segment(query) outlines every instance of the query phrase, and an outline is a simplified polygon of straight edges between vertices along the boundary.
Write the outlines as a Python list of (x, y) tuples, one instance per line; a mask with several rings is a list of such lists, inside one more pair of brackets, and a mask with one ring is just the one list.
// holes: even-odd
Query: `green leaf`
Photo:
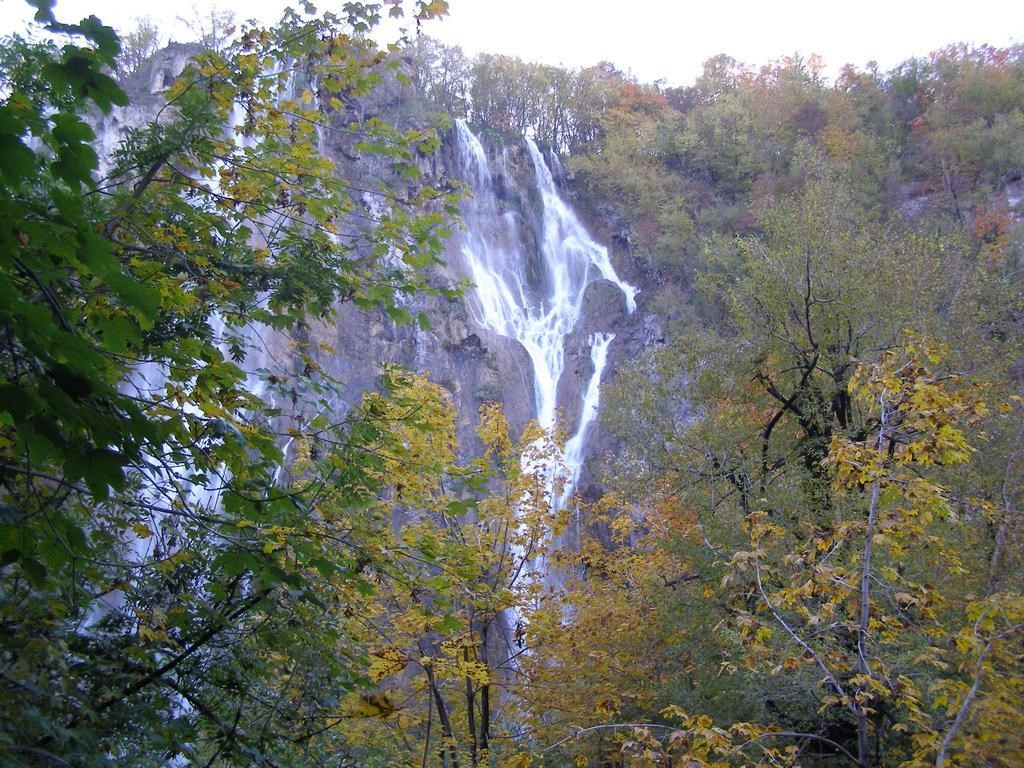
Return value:
[(46, 580), (48, 571), (46, 567), (41, 563), (33, 558), (27, 557), (22, 557), (20, 561), (20, 567), (32, 581), (39, 585), (43, 584)]
[(73, 451), (68, 453), (64, 465), (65, 471), (69, 477), (74, 479), (83, 478), (96, 500), (105, 500), (109, 495), (110, 489), (124, 490), (124, 477), (123, 473), (124, 457), (108, 448), (87, 450), (80, 452)]
[(106, 26), (94, 15), (89, 16), (81, 21), (78, 26), (84, 36), (96, 44), (96, 50), (102, 60), (108, 65), (112, 67), (116, 66), (116, 59), (121, 50), (121, 45), (117, 34), (112, 27)]
[(18, 137), (0, 132), (0, 176), (5, 182), (14, 183), (33, 176), (36, 172), (36, 157), (32, 151), (22, 143)]
[(413, 320), (413, 314), (403, 307), (393, 306), (386, 306), (386, 314), (398, 325), (405, 325), (410, 324)]
[(153, 291), (126, 274), (120, 273), (109, 273), (107, 277), (108, 282), (125, 305), (136, 310), (136, 315), (143, 330), (151, 329), (159, 311), (159, 296)]
[(138, 326), (130, 319), (124, 316), (117, 315), (98, 319), (94, 324), (102, 335), (105, 347), (116, 352), (125, 352), (131, 347), (137, 347), (141, 345), (141, 337)]

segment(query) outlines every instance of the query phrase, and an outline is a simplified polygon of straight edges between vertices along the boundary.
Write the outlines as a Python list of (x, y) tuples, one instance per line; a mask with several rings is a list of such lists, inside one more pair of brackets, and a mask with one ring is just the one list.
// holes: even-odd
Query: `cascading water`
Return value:
[[(190, 478), (192, 468), (187, 464), (167, 461), (164, 457), (143, 455), (143, 470), (149, 481), (138, 499), (145, 508), (173, 510), (177, 505), (209, 512), (220, 507), (222, 491), (228, 477), (221, 475), (198, 482)], [(273, 334), (272, 329), (254, 322), (233, 330), (233, 340), (245, 354), (246, 389), (256, 398), (262, 397), (266, 388), (266, 379), (260, 372), (269, 362), (269, 349), (264, 334)], [(144, 401), (159, 401), (165, 397), (168, 380), (166, 364), (150, 360), (138, 362), (121, 385), (121, 391)], [(163, 533), (164, 512), (152, 512), (149, 521), (150, 532), (140, 537), (132, 528), (122, 531), (122, 538), (132, 563), (144, 563), (151, 559), (158, 549), (171, 550), (164, 535), (154, 535), (153, 531)], [(85, 632), (105, 616), (123, 609), (124, 591), (120, 589), (112, 589), (94, 602), (82, 623)], [(251, 141), (240, 135), (239, 130), (245, 120), (245, 110), (237, 100), (232, 106), (225, 134), (237, 147), (251, 146)], [(228, 342), (227, 325), (220, 313), (214, 313), (207, 320), (212, 338), (226, 359), (232, 355)], [(112, 152), (100, 158), (102, 174), (108, 174), (114, 159)], [(208, 183), (215, 192), (221, 193), (219, 175), (213, 174)], [(116, 144), (111, 136), (103, 134), (117, 131), (101, 132), (100, 147)], [(184, 410), (192, 415), (201, 415), (197, 407), (187, 405)], [(278, 482), (284, 463), (274, 474), (274, 482)], [(273, 223), (275, 228), (283, 224), (282, 218)]]
[(608, 349), (616, 335), (612, 333), (595, 333), (590, 339), (593, 372), (586, 388), (582, 394), (582, 406), (579, 425), (573, 437), (566, 443), (563, 461), (567, 475), (567, 481), (556, 502), (560, 509), (567, 504), (577, 481), (585, 457), (584, 453), (588, 431), (598, 412), (600, 393), (600, 379), (607, 361)]
[[(473, 196), (462, 208), (467, 230), (460, 245), (463, 262), (475, 287), (471, 307), (477, 324), (521, 343), (532, 361), (536, 420), (544, 430), (556, 428), (558, 386), (565, 367), (565, 341), (580, 321), (587, 285), (599, 276), (615, 284), (622, 291), (628, 312), (634, 312), (637, 289), (618, 278), (605, 247), (595, 242), (557, 191), (551, 171), (537, 145), (527, 137), (526, 142), (541, 203), (536, 255), (523, 244), (521, 213), (502, 209), (495, 177), (500, 175), (503, 183), (512, 184), (507, 167), (507, 153), (493, 169), (482, 144), (464, 122), (456, 122), (458, 158), (464, 180), (472, 186)], [(563, 453), (564, 472), (550, 474), (549, 491), (560, 481), (560, 490), (553, 502), (560, 509), (570, 500), (585, 454), (587, 433), (596, 415), (600, 394), (600, 382), (614, 333), (600, 331), (590, 336), (592, 374), (582, 394), (582, 408), (579, 422)]]

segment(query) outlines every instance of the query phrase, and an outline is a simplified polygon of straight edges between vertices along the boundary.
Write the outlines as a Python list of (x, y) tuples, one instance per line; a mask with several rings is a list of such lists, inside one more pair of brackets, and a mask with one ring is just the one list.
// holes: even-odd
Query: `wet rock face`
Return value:
[[(537, 416), (538, 392), (533, 360), (522, 343), (488, 326), (481, 313), (481, 296), (471, 287), (460, 301), (416, 300), (410, 311), (425, 311), (431, 322), (430, 329), (386, 333), (381, 325), (364, 326), (364, 352), (358, 359), (351, 354), (333, 363), (338, 376), (372, 387), (373, 375), (356, 373), (357, 368), (376, 370), (376, 361), (393, 361), (429, 376), (448, 390), (459, 413), (458, 433), (462, 455), (469, 458), (481, 448), (474, 429), (480, 406), (489, 401), (501, 401), (515, 435)], [(532, 158), (521, 140), (509, 143), (492, 139), (482, 141), (483, 152), (490, 169), (491, 199), (488, 217), (468, 215), (462, 225), (474, 236), (488, 240), (524, 266), (520, 278), (528, 301), (539, 305), (551, 291), (552, 272), (543, 245), (545, 237), (544, 201)], [(572, 436), (583, 415), (583, 395), (594, 374), (592, 344), (595, 334), (615, 333), (601, 381), (608, 382), (615, 374), (615, 365), (664, 337), (656, 316), (630, 311), (622, 288), (588, 265), (576, 322), (562, 340), (564, 367), (557, 383), (556, 401), (560, 424), (567, 437)], [(431, 165), (435, 177), (465, 180), (454, 130)], [(454, 234), (447, 245), (444, 277), (457, 281), (470, 274), (464, 251), (468, 241), (465, 232)], [(589, 424), (584, 449), (586, 461), (615, 449), (611, 437), (603, 432), (598, 418)], [(598, 493), (597, 483), (586, 464), (581, 471), (577, 488), (585, 497)], [(624, 249), (611, 246), (615, 269), (626, 263)], [(351, 318), (340, 318), (341, 324), (365, 322)], [(486, 194), (477, 188), (475, 196)]]
[[(558, 281), (566, 278), (580, 286), (573, 322), (562, 331), (563, 366), (556, 381), (554, 398), (564, 432), (571, 436), (582, 419), (582, 396), (593, 376), (592, 341), (596, 333), (613, 333), (602, 381), (611, 380), (616, 364), (657, 339), (661, 331), (639, 312), (629, 313), (621, 282), (605, 279), (608, 268), (637, 279), (628, 259), (628, 243), (616, 243), (598, 215), (580, 212), (587, 228), (575, 220), (559, 164), (522, 140), (488, 138), (482, 144), (491, 171), (488, 216), (466, 216), (465, 226), (478, 236), (498, 244), (510, 257), (520, 259), (520, 282), (527, 305), (539, 307), (562, 289)], [(382, 364), (396, 364), (426, 374), (448, 390), (459, 415), (458, 432), (462, 454), (468, 458), (480, 449), (474, 429), (481, 404), (500, 400), (516, 435), (537, 415), (540, 397), (534, 363), (523, 344), (484, 322), (480, 296), (471, 287), (461, 300), (414, 297), (407, 308), (415, 315), (422, 311), (430, 319), (430, 328), (397, 327), (380, 312), (367, 313), (343, 304), (328, 324), (313, 320), (297, 335), (321, 366), (341, 383), (341, 395), (333, 405), (340, 418), (367, 390), (377, 387)], [(96, 118), (97, 152), (107, 163), (129, 130), (143, 127), (160, 116), (167, 90), (198, 50), (195, 46), (171, 44), (143, 65), (122, 84), (131, 97), (131, 106)], [(429, 116), (421, 98), (404, 92), (396, 83), (387, 83), (358, 107), (367, 114), (393, 121), (398, 114), (406, 127), (428, 125)], [(466, 178), (456, 130), (450, 131), (440, 152), (423, 160), (423, 169), (437, 183)], [(328, 135), (322, 147), (343, 174), (382, 173)], [(446, 264), (439, 277), (450, 282), (469, 275), (465, 254), (467, 232), (456, 232), (447, 244)], [(297, 371), (293, 339), (265, 332), (261, 337), (284, 367)], [(552, 266), (552, 225), (563, 227), (561, 248), (577, 261), (573, 270), (559, 274)], [(613, 447), (602, 433), (599, 419), (590, 423), (585, 452), (587, 458)], [(611, 257), (600, 270), (585, 249), (607, 245)], [(552, 195), (566, 208), (552, 220)], [(592, 486), (585, 468), (581, 476), (582, 486)], [(538, 160), (548, 170), (546, 181), (539, 172)]]
[[(584, 294), (580, 319), (577, 325), (566, 339), (566, 370), (559, 385), (559, 398), (565, 423), (578, 424), (581, 414), (581, 395), (594, 371), (591, 357), (591, 340), (594, 334), (611, 330), (619, 335), (632, 324), (632, 317), (628, 314), (623, 294), (616, 285), (606, 280), (598, 279), (588, 285)], [(606, 382), (614, 373), (613, 369), (618, 357), (610, 359), (603, 378)], [(599, 424), (595, 424), (590, 439), (600, 429)]]
[[(463, 206), (464, 232), (454, 239), (448, 254), (476, 284), (467, 297), (472, 332), (487, 340), (487, 347), (495, 352), (496, 369), (505, 371), (504, 401), (514, 430), (529, 416), (566, 437), (559, 480), (550, 487), (563, 487), (556, 504), (567, 505), (573, 488), (592, 497), (599, 490), (586, 468), (596, 446), (609, 447), (597, 419), (601, 388), (624, 349), (636, 336), (636, 287), (621, 278), (607, 248), (582, 224), (559, 185), (560, 165), (528, 139), (497, 142), (458, 123), (445, 150), (451, 173), (471, 186), (475, 196)], [(526, 364), (517, 364), (518, 383), (511, 363), (518, 358)], [(532, 387), (532, 402), (520, 405)], [(510, 374), (519, 389), (509, 388)]]
[(125, 86), (133, 101), (151, 96), (162, 105), (164, 95), (185, 68), (189, 61), (200, 49), (199, 45), (172, 43), (155, 54), (131, 76)]
[(201, 50), (199, 45), (172, 43), (154, 55), (120, 83), (130, 99), (128, 107), (116, 107), (107, 115), (96, 112), (92, 120), (96, 138), (95, 142), (97, 154), (100, 159), (100, 174), (104, 174), (109, 170), (114, 152), (132, 129), (140, 129), (157, 119), (166, 103), (166, 92), (188, 64), (191, 58)]
[(430, 378), (448, 391), (458, 414), (457, 432), (462, 458), (467, 459), (479, 454), (483, 449), (476, 434), (477, 417), (482, 404), (495, 401), (502, 403), (513, 431), (518, 434), (533, 416), (533, 393), (529, 359), (522, 347), (514, 341), (475, 324), (463, 298), (455, 301), (435, 299), (418, 302), (420, 311), (424, 311), (431, 322), (429, 330), (410, 329), (389, 348), (383, 332), (367, 344), (369, 354), (390, 352), (401, 358), (394, 361)]

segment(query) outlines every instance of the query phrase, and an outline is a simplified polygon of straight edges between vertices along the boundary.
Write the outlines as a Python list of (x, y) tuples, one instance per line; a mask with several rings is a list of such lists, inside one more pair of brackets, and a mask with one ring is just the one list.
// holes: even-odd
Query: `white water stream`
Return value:
[[(636, 288), (620, 279), (611, 264), (607, 249), (592, 238), (558, 192), (551, 171), (537, 145), (527, 137), (526, 142), (541, 203), (536, 253), (531, 253), (522, 238), (523, 219), (515, 210), (504, 210), (496, 177), (505, 185), (514, 184), (507, 171), (507, 152), (493, 167), (481, 143), (464, 122), (457, 121), (456, 133), (461, 174), (472, 187), (473, 197), (462, 206), (467, 229), (462, 242), (462, 257), (475, 288), (471, 307), (477, 324), (522, 343), (532, 362), (534, 379), (535, 415), (540, 426), (548, 431), (556, 428), (558, 386), (565, 367), (565, 341), (580, 321), (587, 284), (600, 277), (619, 286), (630, 314), (635, 310)], [(590, 335), (592, 374), (583, 392), (580, 419), (561, 456), (564, 469), (549, 476), (549, 491), (560, 481), (560, 491), (552, 501), (559, 510), (570, 500), (584, 460), (587, 434), (598, 410), (601, 379), (614, 333), (600, 332)]]

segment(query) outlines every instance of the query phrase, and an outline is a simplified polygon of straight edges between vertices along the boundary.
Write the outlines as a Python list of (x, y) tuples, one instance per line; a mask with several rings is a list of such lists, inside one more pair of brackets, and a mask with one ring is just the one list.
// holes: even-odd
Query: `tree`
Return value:
[[(537, 731), (551, 744), (585, 760), (620, 755), (629, 765), (658, 765), (678, 760), (699, 766), (845, 764), (857, 766), (1015, 764), (1024, 746), (1017, 737), (1024, 715), (1014, 700), (1023, 683), (1017, 656), (1024, 625), (1020, 591), (989, 586), (976, 540), (994, 509), (985, 499), (958, 496), (937, 479), (977, 455), (967, 438), (984, 419), (1012, 419), (1012, 407), (993, 414), (981, 398), (984, 388), (953, 373), (936, 371), (944, 360), (934, 347), (910, 338), (852, 373), (848, 390), (867, 428), (833, 435), (824, 461), (834, 487), (829, 520), (806, 525), (780, 513), (778, 489), (752, 501), (738, 537), (727, 540), (720, 524), (692, 519), (685, 504), (664, 497), (657, 508), (637, 508), (611, 522), (620, 552), (586, 557), (601, 569), (567, 590), (571, 619), (565, 620), (565, 603), (551, 608), (558, 629), (546, 633), (533, 699), (547, 705)], [(561, 679), (561, 665), (549, 663), (566, 643), (594, 661), (571, 679)], [(707, 586), (716, 569), (687, 553), (687, 541), (729, 559), (716, 588)], [(603, 672), (600, 653), (626, 642)], [(591, 614), (596, 614), (601, 641), (592, 640)], [(713, 638), (685, 639), (713, 626)], [(617, 687), (625, 674), (639, 671), (638, 679)], [(794, 507), (807, 504), (798, 494), (789, 496)], [(575, 691), (575, 676), (584, 677), (583, 690)], [(704, 702), (697, 687), (712, 686)], [(716, 650), (711, 660), (699, 660), (710, 649)], [(736, 678), (734, 688), (717, 678)]]
[(142, 63), (155, 53), (161, 46), (159, 31), (150, 18), (136, 19), (136, 25), (132, 30), (121, 35), (121, 50), (116, 60), (118, 73), (124, 76), (134, 73)]
[(380, 504), (381, 516), (395, 521), (396, 532), (384, 548), (409, 554), (398, 563), (382, 557), (373, 567), (391, 568), (380, 590), (345, 615), (365, 638), (371, 659), (368, 675), (376, 686), (371, 696), (349, 698), (348, 738), (360, 763), (377, 759), (456, 767), (502, 764), (514, 748), (507, 739), (521, 721), (519, 705), (527, 614), (543, 588), (545, 573), (537, 567), (565, 526), (565, 514), (553, 515), (548, 468), (558, 455), (550, 439), (531, 423), (517, 441), (510, 438), (507, 421), (498, 403), (482, 405), (477, 428), (485, 454), (461, 466), (456, 460), (455, 415), (446, 392), (423, 378), (395, 373), (393, 393), (387, 400), (371, 394), (363, 403), (389, 426), (376, 455), (385, 457), (380, 469), (388, 484)]
[[(962, 429), (988, 415), (976, 389), (952, 375), (934, 375), (928, 366), (941, 362), (936, 351), (911, 339), (902, 351), (888, 352), (875, 366), (859, 368), (849, 388), (868, 413), (872, 428), (864, 437), (833, 436), (825, 464), (835, 468), (834, 483), (842, 497), (838, 523), (799, 542), (764, 511), (754, 511), (749, 524), (753, 549), (734, 555), (737, 573), (753, 577), (758, 603), (749, 626), (751, 653), (759, 654), (781, 629), (783, 645), (792, 648), (781, 669), (814, 668), (826, 693), (821, 699), (822, 710), (845, 710), (856, 726), (856, 748), (847, 750), (863, 768), (884, 761), (908, 765), (940, 764), (979, 692), (984, 673), (993, 674), (989, 657), (997, 647), (1008, 650), (1023, 631), (1019, 594), (1005, 593), (974, 599), (950, 583), (940, 587), (943, 572), (962, 579), (969, 574), (963, 542), (970, 540), (973, 515), (990, 513), (983, 500), (957, 499), (930, 477), (930, 467), (948, 467), (969, 461), (973, 452)], [(1020, 722), (1022, 712), (1001, 710), (1002, 724), (986, 723), (983, 712), (976, 724), (981, 742), (986, 729)], [(1003, 656), (1005, 683), (991, 694), (997, 699), (1019, 686), (1012, 661)], [(914, 671), (926, 664), (940, 670), (930, 684)], [(1011, 745), (996, 759), (1014, 762), (1020, 755)], [(781, 563), (785, 573), (767, 576), (768, 563)], [(951, 644), (952, 627), (964, 627)], [(965, 684), (957, 672), (974, 672)], [(943, 721), (946, 710), (956, 717)]]
[[(1019, 730), (1020, 708), (1005, 703), (1018, 684), (1008, 654), (1019, 640), (1017, 609), (1021, 583), (1003, 565), (993, 582), (990, 552), (1000, 561), (1012, 523), (1016, 480), (1006, 481), (1019, 461), (1016, 374), (1003, 366), (1019, 358), (1016, 335), (1006, 331), (1020, 316), (1019, 274), (1006, 266), (1005, 239), (979, 258), (965, 233), (935, 235), (898, 224), (858, 205), (847, 172), (812, 156), (803, 158), (801, 187), (756, 210), (757, 230), (746, 237), (707, 237), (697, 269), (704, 325), (686, 317), (667, 327), (666, 342), (630, 364), (608, 388), (606, 422), (625, 442), (604, 476), (618, 494), (603, 507), (609, 517), (586, 556), (587, 573), (552, 601), (553, 627), (545, 639), (557, 658), (565, 645), (595, 655), (594, 637), (649, 650), (611, 672), (594, 663), (582, 674), (582, 692), (563, 697), (540, 693), (549, 741), (572, 755), (595, 758), (599, 742), (641, 765), (674, 759), (741, 764), (745, 761), (895, 765), (934, 761), (949, 732), (950, 752), (969, 765), (970, 754), (992, 754), (991, 738)], [(877, 505), (871, 506), (873, 482), (844, 475), (836, 468), (848, 460), (862, 468), (877, 464), (879, 431), (886, 433)], [(939, 361), (933, 348), (906, 336), (907, 327), (920, 327), (956, 349)], [(544, 670), (549, 689), (578, 691), (551, 663)], [(877, 402), (883, 379), (904, 376), (898, 398)], [(1017, 740), (1004, 736), (1005, 759), (1017, 759)], [(680, 649), (674, 675), (664, 671), (673, 649)], [(633, 735), (628, 723), (647, 723), (646, 731)], [(617, 690), (616, 680), (641, 680)], [(983, 397), (1006, 408), (984, 408)], [(973, 723), (968, 736), (956, 721)], [(602, 700), (620, 705), (601, 712)]]
[(235, 21), (235, 13), (230, 10), (211, 7), (207, 13), (193, 7), (190, 18), (179, 17), (179, 21), (183, 22), (192, 33), (197, 43), (205, 49), (216, 51), (220, 51), (224, 49), (237, 29)]
[[(423, 183), (416, 158), (438, 146), (433, 131), (398, 132), (379, 119), (360, 124), (351, 106), (378, 83), (384, 58), (368, 40), (351, 34), (354, 17), (289, 13), (276, 29), (245, 29), (225, 50), (200, 52), (172, 88), (158, 120), (125, 136), (102, 179), (90, 121), (128, 101), (109, 74), (121, 49), (116, 34), (93, 16), (74, 25), (56, 21), (49, 2), (39, 0), (37, 17), (62, 43), (4, 40), (0, 113), (0, 323), (3, 353), (0, 364), (0, 530), (3, 711), (0, 715), (0, 760), (14, 764), (164, 764), (169, 760), (275, 765), (306, 761), (340, 696), (363, 683), (353, 644), (338, 635), (330, 614), (351, 590), (373, 589), (358, 567), (361, 549), (373, 547), (387, 524), (370, 514), (373, 424), (331, 418), (332, 382), (286, 334), (347, 301), (409, 321), (403, 298), (424, 290), (453, 295), (429, 277), (455, 200)], [(322, 133), (348, 123), (354, 151), (386, 157), (379, 173), (352, 183), (320, 151)], [(291, 435), (320, 436), (316, 468), (299, 480), (281, 479), (286, 424)], [(337, 488), (349, 510), (347, 518), (321, 505), (326, 488)], [(385, 200), (375, 221), (364, 213), (363, 193)], [(289, 362), (276, 368), (267, 353), (273, 347)], [(419, 3), (412, 12), (429, 16), (439, 5)], [(299, 706), (284, 711), (279, 702), (292, 696)]]

